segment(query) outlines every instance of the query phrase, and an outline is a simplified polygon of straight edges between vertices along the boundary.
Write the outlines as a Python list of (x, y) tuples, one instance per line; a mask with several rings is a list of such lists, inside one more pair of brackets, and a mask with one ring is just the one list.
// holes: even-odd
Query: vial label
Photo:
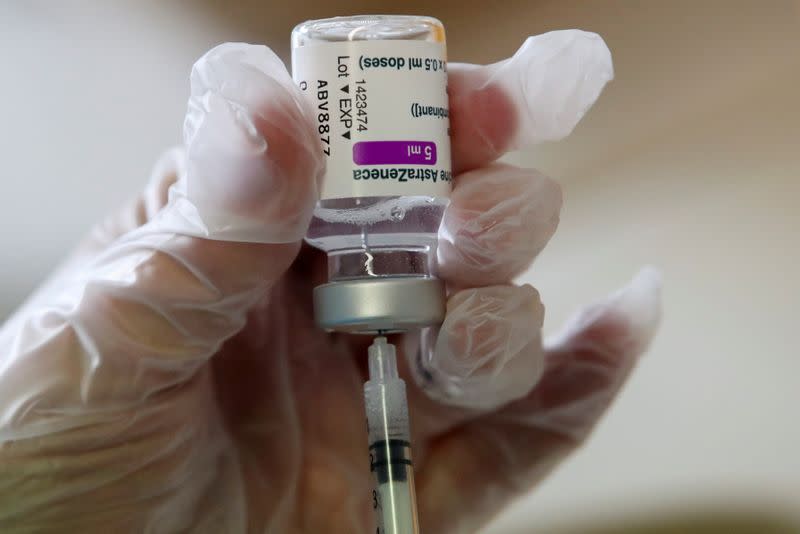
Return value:
[(445, 48), (442, 43), (407, 40), (312, 42), (293, 51), (293, 77), (309, 100), (314, 110), (317, 132), (328, 163), (321, 194), (321, 199), (396, 196), (448, 197), (450, 192), (451, 170)]

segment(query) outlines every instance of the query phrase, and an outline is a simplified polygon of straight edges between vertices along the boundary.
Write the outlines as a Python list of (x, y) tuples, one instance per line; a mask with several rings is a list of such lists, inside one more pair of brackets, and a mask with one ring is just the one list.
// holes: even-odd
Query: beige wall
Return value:
[[(511, 158), (540, 168), (563, 181), (566, 199), (560, 232), (525, 279), (541, 289), (548, 307), (547, 330), (555, 328), (576, 306), (624, 282), (640, 264), (651, 263), (665, 270), (665, 323), (650, 354), (591, 442), (531, 496), (489, 530), (494, 533), (527, 532), (536, 527), (656, 512), (677, 507), (740, 507), (741, 502), (779, 515), (800, 507), (800, 427), (795, 409), (800, 403), (800, 351), (797, 347), (800, 249), (800, 103), (800, 8), (794, 2), (497, 2), (493, 3), (411, 2), (403, 10), (438, 15), (447, 25), (452, 59), (488, 62), (511, 53), (527, 34), (575, 26), (603, 33), (614, 53), (617, 78), (572, 139)], [(296, 2), (279, 6), (264, 2), (70, 3), (32, 2), (0, 5), (0, 203), (0, 319), (55, 263), (91, 222), (140, 188), (158, 151), (179, 141), (190, 63), (207, 48), (225, 39), (269, 42), (285, 55), (291, 24), (308, 17), (377, 10), (375, 2)]]

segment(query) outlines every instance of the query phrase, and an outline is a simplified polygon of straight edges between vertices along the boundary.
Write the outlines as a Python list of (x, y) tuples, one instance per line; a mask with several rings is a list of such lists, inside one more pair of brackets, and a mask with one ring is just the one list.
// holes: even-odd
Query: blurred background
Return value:
[(603, 34), (615, 58), (616, 78), (570, 139), (509, 158), (557, 177), (565, 188), (565, 202), (559, 234), (523, 279), (539, 288), (548, 307), (547, 330), (552, 331), (578, 306), (621, 285), (645, 263), (661, 268), (665, 278), (665, 318), (657, 339), (630, 382), (589, 443), (532, 494), (516, 504), (486, 530), (486, 534), (557, 533), (799, 533), (800, 527), (800, 350), (797, 343), (800, 272), (800, 1), (507, 1), (503, 2), (307, 0), (302, 2), (158, 1), (74, 2), (1, 2), (0, 12), (0, 322), (8, 315), (95, 221), (138, 192), (161, 150), (180, 142), (191, 64), (208, 48), (227, 40), (267, 43), (287, 60), (290, 28), (304, 19), (367, 12), (400, 12), (434, 15), (445, 23), (451, 60), (486, 63), (511, 55), (527, 36), (555, 29), (580, 28)]

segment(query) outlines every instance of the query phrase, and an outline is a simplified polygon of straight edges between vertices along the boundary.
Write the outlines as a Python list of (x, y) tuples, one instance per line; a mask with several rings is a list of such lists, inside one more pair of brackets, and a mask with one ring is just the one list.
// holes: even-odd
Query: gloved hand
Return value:
[[(326, 334), (315, 328), (310, 307), (312, 287), (324, 279), (322, 255), (301, 245), (317, 196), (323, 161), (309, 110), (279, 59), (266, 47), (227, 43), (212, 50), (194, 65), (183, 147), (165, 155), (139, 200), (104, 224), (0, 330), (0, 531), (5, 533), (184, 532), (285, 532), (372, 533), (371, 501), (362, 394), (368, 338)], [(457, 176), (441, 233), (440, 270), (451, 289), (446, 320), (439, 331), (396, 339), (406, 356), (402, 373), (408, 377), (419, 504), (423, 533), (473, 532), (515, 496), (529, 489), (584, 439), (612, 399), (654, 332), (659, 313), (659, 275), (647, 269), (623, 290), (579, 313), (551, 343), (540, 340), (544, 309), (535, 288), (510, 284), (532, 261), (556, 229), (561, 202), (559, 186), (538, 172), (492, 163), (507, 150), (567, 136), (612, 76), (610, 53), (598, 35), (569, 30), (532, 38), (510, 59), (488, 67), (450, 64), (453, 158)]]

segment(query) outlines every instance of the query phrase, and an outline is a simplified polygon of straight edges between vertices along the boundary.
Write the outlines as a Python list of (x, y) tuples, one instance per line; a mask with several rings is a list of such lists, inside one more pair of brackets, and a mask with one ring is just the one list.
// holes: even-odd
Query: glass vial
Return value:
[(378, 15), (343, 17), (311, 21), (298, 25), (292, 33), (292, 69), (294, 78), (313, 107), (320, 142), (328, 163), (322, 191), (306, 240), (328, 254), (329, 283), (405, 278), (434, 280), (437, 234), (450, 191), (451, 172), (444, 27), (437, 19), (415, 16)]

